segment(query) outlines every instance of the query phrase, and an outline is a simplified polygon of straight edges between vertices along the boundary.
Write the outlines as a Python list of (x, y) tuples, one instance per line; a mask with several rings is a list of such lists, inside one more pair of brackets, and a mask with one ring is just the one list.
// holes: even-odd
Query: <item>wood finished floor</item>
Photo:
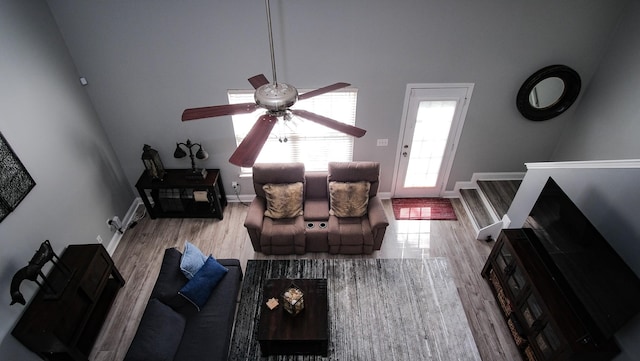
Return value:
[[(145, 219), (124, 234), (113, 256), (114, 261), (127, 282), (117, 297), (94, 347), (90, 360), (100, 361), (105, 360), (122, 361), (132, 340), (157, 276), (165, 247), (183, 248), (185, 240), (192, 242), (206, 253), (210, 253), (219, 258), (239, 258), (244, 269), (247, 259), (334, 258), (351, 258), (355, 256), (347, 256), (311, 253), (299, 256), (268, 256), (254, 252), (243, 224), (247, 207), (239, 203), (229, 203), (224, 212), (224, 220), (200, 219)], [(521, 360), (494, 298), (480, 272), (493, 245), (474, 240), (475, 231), (459, 199), (451, 199), (459, 221), (394, 221), (390, 200), (383, 201), (386, 213), (390, 221), (381, 250), (363, 258), (408, 258), (447, 257), (473, 335), (481, 357), (485, 361), (508, 360)]]

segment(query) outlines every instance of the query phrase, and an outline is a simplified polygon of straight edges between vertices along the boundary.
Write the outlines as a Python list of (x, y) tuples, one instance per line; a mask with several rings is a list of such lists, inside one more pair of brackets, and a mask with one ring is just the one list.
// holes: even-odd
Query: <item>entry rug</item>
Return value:
[[(230, 351), (229, 360), (234, 361), (405, 361), (481, 361), (462, 304), (445, 258), (429, 258), (425, 259), (309, 259), (287, 260), (249, 260), (245, 272)], [(329, 344), (327, 357), (308, 355), (286, 355), (262, 357), (257, 337), (264, 282), (270, 278), (327, 278)]]
[(449, 199), (445, 198), (392, 198), (392, 206), (394, 213), (395, 220), (457, 220), (457, 216)]

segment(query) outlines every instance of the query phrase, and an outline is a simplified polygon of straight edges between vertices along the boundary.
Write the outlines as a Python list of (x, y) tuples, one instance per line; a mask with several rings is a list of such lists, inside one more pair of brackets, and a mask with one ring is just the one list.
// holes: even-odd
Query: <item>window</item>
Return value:
[[(315, 123), (309, 120), (295, 117), (285, 124), (280, 118), (255, 163), (278, 162), (301, 162), (305, 164), (305, 171), (318, 171), (327, 170), (328, 161), (351, 161), (353, 157), (353, 137)], [(295, 104), (292, 108), (310, 111), (350, 125), (355, 125), (355, 121), (357, 97), (357, 89), (345, 88), (304, 100)], [(237, 145), (239, 145), (260, 116), (264, 113), (265, 109), (259, 109), (252, 113), (232, 116), (234, 130)], [(229, 90), (228, 95), (230, 104), (254, 102), (254, 90)], [(240, 173), (247, 174), (251, 172), (251, 168), (242, 168)], [(308, 90), (299, 90), (301, 94)]]

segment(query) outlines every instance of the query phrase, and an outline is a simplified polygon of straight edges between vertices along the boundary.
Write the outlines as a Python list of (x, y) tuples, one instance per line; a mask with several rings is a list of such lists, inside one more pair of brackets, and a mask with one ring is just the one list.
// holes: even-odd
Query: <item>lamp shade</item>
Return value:
[(151, 177), (155, 180), (162, 180), (166, 173), (164, 167), (157, 151), (149, 146), (146, 143), (143, 147), (142, 160), (146, 170)]
[(208, 158), (209, 156), (207, 152), (202, 149), (202, 147), (200, 147), (198, 151), (196, 153), (196, 157), (199, 159), (204, 160)]
[(181, 148), (179, 143), (177, 143), (176, 148), (174, 152), (174, 158), (182, 158), (186, 156), (187, 155), (185, 151)]

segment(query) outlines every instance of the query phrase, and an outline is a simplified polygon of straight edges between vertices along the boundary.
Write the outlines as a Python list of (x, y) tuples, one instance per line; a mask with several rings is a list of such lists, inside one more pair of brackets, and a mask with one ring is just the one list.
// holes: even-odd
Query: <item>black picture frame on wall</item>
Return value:
[(16, 155), (2, 133), (0, 131), (0, 222), (19, 205), (19, 204), (35, 186), (35, 182), (22, 163)]

